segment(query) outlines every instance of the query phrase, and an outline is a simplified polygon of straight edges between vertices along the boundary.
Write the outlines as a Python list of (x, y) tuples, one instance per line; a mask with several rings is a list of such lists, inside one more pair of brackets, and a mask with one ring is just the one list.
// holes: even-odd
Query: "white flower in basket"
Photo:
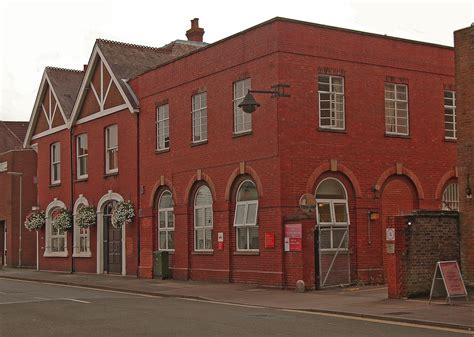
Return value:
[(33, 210), (26, 218), (24, 224), (26, 228), (30, 231), (34, 230), (38, 230), (42, 228), (44, 226), (46, 217), (45, 216), (45, 212), (43, 211), (37, 210)]
[(52, 220), (52, 225), (54, 229), (62, 231), (66, 231), (72, 228), (72, 219), (70, 211), (64, 208), (63, 208), (53, 213)]
[(75, 216), (76, 218), (76, 224), (81, 228), (88, 228), (95, 225), (96, 223), (96, 211), (94, 207), (90, 206), (83, 205), (79, 207), (77, 212)]
[(125, 225), (128, 224), (132, 223), (134, 218), (135, 214), (133, 206), (130, 201), (126, 201), (128, 202), (120, 202), (115, 205), (112, 211), (111, 219), (112, 225), (116, 228), (120, 228)]

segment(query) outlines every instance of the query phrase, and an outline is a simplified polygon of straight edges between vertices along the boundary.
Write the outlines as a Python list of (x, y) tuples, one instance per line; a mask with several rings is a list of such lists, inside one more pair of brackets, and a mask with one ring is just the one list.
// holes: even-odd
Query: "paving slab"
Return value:
[(429, 304), (427, 298), (400, 300), (387, 299), (387, 289), (382, 286), (373, 286), (342, 288), (337, 288), (299, 293), (289, 290), (265, 288), (250, 284), (230, 283), (217, 283), (194, 281), (164, 280), (154, 279), (141, 279), (129, 276), (104, 275), (54, 272), (48, 272), (25, 269), (4, 268), (0, 273), (0, 278), (5, 278), (70, 285), (129, 292), (160, 296), (192, 298), (246, 305), (260, 306), (285, 309), (313, 311), (405, 322), (465, 329), (474, 331), (474, 292), (470, 292), (470, 303), (458, 298), (452, 306), (446, 303), (444, 299), (438, 299)]

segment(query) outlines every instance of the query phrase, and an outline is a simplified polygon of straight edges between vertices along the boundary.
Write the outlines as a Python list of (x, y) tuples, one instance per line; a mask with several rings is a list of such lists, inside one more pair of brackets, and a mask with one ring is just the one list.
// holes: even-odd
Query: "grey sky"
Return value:
[(280, 16), (335, 26), (453, 46), (453, 31), (470, 25), (474, 16), (474, 0), (379, 0), (365, 1), (333, 0), (329, 1), (315, 0), (229, 1), (193, 0), (164, 1), (154, 0), (0, 0), (0, 120), (29, 120), (44, 67), (53, 66), (76, 69), (81, 69), (88, 61), (95, 39), (102, 38), (153, 46), (161, 46), (175, 39), (185, 39), (185, 32), (190, 26), (190, 18), (199, 17), (201, 26), (205, 29), (204, 41), (211, 43), (276, 16)]

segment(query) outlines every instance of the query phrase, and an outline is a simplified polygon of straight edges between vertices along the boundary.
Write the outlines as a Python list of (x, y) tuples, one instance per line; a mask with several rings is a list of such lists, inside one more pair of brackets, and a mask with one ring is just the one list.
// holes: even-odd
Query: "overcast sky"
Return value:
[(474, 20), (474, 0), (323, 0), (268, 0), (264, 1), (250, 0), (229, 1), (209, 0), (179, 0), (171, 1), (149, 0), (0, 0), (0, 120), (29, 120), (41, 77), (45, 66), (81, 69), (88, 60), (96, 37), (152, 46), (161, 46), (175, 39), (186, 39), (185, 32), (190, 26), (190, 18), (199, 17), (201, 26), (205, 29), (204, 41), (211, 43), (272, 18), (278, 16), (399, 37), (453, 46), (453, 31), (470, 25)]

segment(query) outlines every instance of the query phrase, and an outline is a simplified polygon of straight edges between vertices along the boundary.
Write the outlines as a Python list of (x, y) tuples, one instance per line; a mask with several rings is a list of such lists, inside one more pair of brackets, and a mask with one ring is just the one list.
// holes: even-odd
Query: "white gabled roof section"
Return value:
[[(30, 119), (28, 127), (26, 136), (23, 143), (23, 148), (28, 148), (30, 143), (33, 138), (39, 138), (56, 132), (66, 128), (67, 126), (67, 119), (53, 86), (52, 85), (47, 73), (47, 68), (45, 68), (39, 87)], [(49, 129), (37, 135), (33, 135), (39, 115), (40, 111), (40, 107), (48, 123)], [(54, 96), (55, 102), (55, 106), (51, 106), (51, 99), (49, 101), (50, 105), (47, 110), (43, 105), (42, 100), (44, 92), (46, 88), (47, 83), (50, 90), (49, 94), (51, 98), (51, 95)], [(64, 125), (52, 128), (53, 121), (58, 108), (60, 112), (64, 121)]]
[[(101, 117), (110, 113), (111, 109), (103, 110), (103, 106), (105, 102), (106, 98), (96, 91), (94, 87), (90, 83), (97, 66), (100, 66), (101, 60), (112, 80), (106, 89), (106, 95), (113, 80), (113, 82), (119, 91), (125, 103), (125, 107), (129, 109), (131, 113), (136, 112), (127, 96), (100, 49), (98, 44), (96, 43), (88, 63), (89, 66), (87, 68), (77, 97), (71, 114), (71, 118), (69, 119), (68, 128), (71, 128), (77, 121), (87, 92), (86, 88), (90, 86), (99, 104), (101, 111), (100, 110), (96, 117), (95, 114), (88, 117), (86, 121)], [(116, 112), (114, 108), (114, 112)]]

